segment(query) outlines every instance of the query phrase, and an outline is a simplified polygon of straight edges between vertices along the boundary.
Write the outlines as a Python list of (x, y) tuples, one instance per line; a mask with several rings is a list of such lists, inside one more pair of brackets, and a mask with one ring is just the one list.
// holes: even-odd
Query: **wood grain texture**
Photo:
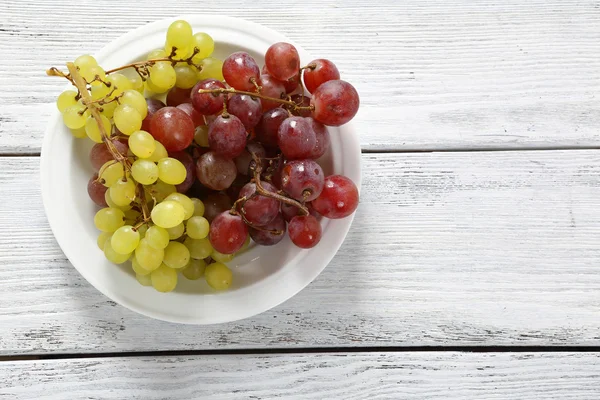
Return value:
[(478, 152), (415, 154), (363, 154), (364, 178), (361, 204), (345, 244), (325, 271), (301, 293), (273, 310), (243, 321), (210, 327), (181, 326), (148, 319), (114, 304), (85, 282), (65, 258), (53, 238), (44, 215), (39, 192), (38, 157), (0, 157), (0, 306), (0, 354), (71, 353), (158, 350), (322, 347), (331, 346), (472, 345), (600, 345), (600, 268), (600, 215), (597, 208), (600, 197), (600, 151), (581, 151)]
[(595, 0), (424, 1), (420, 0), (367, 2), (362, 1), (308, 0), (283, 5), (280, 1), (223, 1), (212, 3), (182, 0), (165, 7), (164, 0), (140, 1), (133, 12), (130, 4), (115, 0), (103, 1), (101, 7), (96, 0), (79, 0), (75, 8), (69, 2), (3, 0), (0, 4), (0, 51), (11, 56), (0, 58), (0, 153), (36, 153), (40, 151), (42, 135), (56, 97), (65, 84), (62, 80), (44, 77), (46, 67), (61, 65), (81, 54), (95, 51), (125, 32), (148, 22), (183, 13), (218, 13), (245, 18), (278, 30), (300, 44), (317, 57), (330, 58), (337, 63), (345, 79), (356, 85), (361, 96), (361, 109), (356, 119), (364, 149), (379, 150), (560, 147), (600, 146), (600, 73), (600, 8)]
[(368, 399), (515, 399), (596, 400), (600, 395), (600, 356), (596, 353), (507, 353), (494, 354), (441, 352), (409, 353), (379, 353), (217, 356), (144, 357), (4, 362), (0, 364), (0, 397), (13, 400), (46, 399), (144, 399), (301, 399), (343, 399), (347, 400)]

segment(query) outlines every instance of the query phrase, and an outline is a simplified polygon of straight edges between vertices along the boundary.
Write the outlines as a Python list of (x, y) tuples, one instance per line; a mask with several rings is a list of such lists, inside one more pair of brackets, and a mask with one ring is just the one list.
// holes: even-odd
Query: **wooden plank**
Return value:
[(348, 346), (449, 345), (600, 345), (600, 320), (597, 316), (600, 299), (600, 215), (597, 208), (600, 197), (600, 151), (569, 151), (480, 152), (413, 154), (363, 154), (364, 176), (361, 205), (343, 248), (320, 276), (297, 296), (271, 311), (240, 322), (206, 327), (185, 326), (165, 323), (145, 318), (114, 304), (89, 285), (66, 260), (52, 236), (44, 216), (39, 191), (38, 158), (20, 157), (0, 158), (0, 330), (0, 354), (71, 353), (130, 351)]
[(0, 374), (3, 384), (0, 388), (0, 398), (15, 399), (125, 399), (278, 399), (445, 399), (517, 399), (596, 400), (600, 395), (600, 357), (598, 353), (507, 353), (404, 352), (400, 353), (381, 353), (196, 356), (107, 358), (0, 362)]
[(75, 7), (66, 2), (4, 0), (0, 4), (0, 52), (15, 56), (0, 58), (0, 153), (39, 153), (45, 123), (54, 107), (52, 103), (65, 84), (61, 80), (44, 77), (46, 67), (61, 65), (81, 54), (95, 51), (125, 32), (148, 22), (181, 13), (218, 13), (245, 18), (280, 31), (318, 57), (330, 58), (338, 64), (344, 78), (356, 85), (362, 97), (362, 107), (356, 119), (363, 148), (373, 150), (507, 148), (600, 146), (600, 73), (600, 8), (591, 0), (477, 1), (458, 0), (445, 2), (413, 0), (368, 2), (358, 1), (312, 0), (283, 5), (277, 1), (222, 1), (217, 4), (199, 3), (194, 0), (179, 0), (177, 7), (165, 9), (163, 0), (145, 0), (133, 12), (128, 4), (114, 0), (103, 3), (101, 13), (95, 0), (80, 0)]

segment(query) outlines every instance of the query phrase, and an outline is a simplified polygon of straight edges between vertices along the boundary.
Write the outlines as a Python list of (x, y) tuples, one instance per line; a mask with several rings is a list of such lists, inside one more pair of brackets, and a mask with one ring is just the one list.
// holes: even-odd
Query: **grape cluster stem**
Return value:
[(262, 166), (260, 157), (256, 153), (252, 152), (252, 156), (254, 164), (253, 167), (253, 180), (256, 186), (256, 193), (264, 196), (273, 198), (283, 203), (297, 207), (301, 211), (303, 215), (309, 215), (309, 212), (306, 206), (299, 202), (295, 200), (285, 196), (267, 190), (262, 186), (261, 179)]
[[(104, 142), (114, 159), (122, 164), (125, 172), (131, 172), (131, 163), (126, 155), (121, 154), (117, 148), (114, 145), (108, 134), (105, 130), (98, 108), (87, 89), (87, 84), (84, 78), (82, 77), (77, 68), (73, 63), (70, 62), (66, 64), (70, 74), (70, 80), (77, 89), (81, 95), (83, 104), (89, 109), (91, 115), (97, 123), (103, 142)], [(143, 223), (149, 222), (148, 211), (145, 196), (144, 188), (141, 184), (137, 183), (136, 188), (140, 202), (144, 218)]]
[(217, 88), (215, 89), (199, 89), (197, 93), (206, 94), (204, 93), (217, 94), (229, 94), (229, 93), (246, 95), (283, 104), (287, 105), (298, 111), (303, 110), (307, 110), (314, 111), (314, 105), (306, 106), (300, 106), (293, 101), (279, 98), (270, 97), (259, 93), (239, 90), (232, 88)]

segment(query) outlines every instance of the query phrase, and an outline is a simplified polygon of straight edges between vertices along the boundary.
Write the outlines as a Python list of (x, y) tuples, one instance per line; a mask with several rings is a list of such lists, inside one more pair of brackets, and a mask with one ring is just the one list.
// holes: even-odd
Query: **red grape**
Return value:
[(245, 175), (252, 175), (249, 170), (250, 163), (253, 158), (251, 153), (255, 153), (262, 161), (262, 167), (264, 172), (267, 165), (267, 161), (263, 159), (266, 157), (266, 152), (264, 148), (260, 143), (251, 141), (247, 145), (243, 152), (234, 160), (238, 171), (238, 173)]
[(320, 194), (323, 188), (324, 182), (324, 175), (321, 167), (313, 160), (307, 159), (305, 160), (299, 160), (289, 161), (283, 168), (281, 175), (281, 186), (284, 191), (293, 198), (299, 201), (311, 201), (317, 198)]
[(101, 207), (108, 207), (105, 198), (105, 192), (109, 189), (99, 182), (95, 181), (98, 177), (98, 173), (95, 173), (90, 179), (88, 183), (87, 189), (90, 199), (97, 205)]
[(298, 71), (296, 75), (283, 82), (286, 92), (287, 93), (291, 93), (296, 90), (299, 85), (300, 79), (300, 71)]
[(318, 59), (310, 62), (308, 65), (315, 65), (315, 69), (310, 67), (304, 70), (303, 79), (306, 88), (311, 94), (322, 84), (331, 80), (340, 80), (340, 75), (338, 70), (334, 63), (326, 59)]
[[(291, 93), (296, 90), (299, 84), (300, 80), (300, 71), (298, 70), (297, 74), (291, 78), (288, 79), (284, 81), (280, 81), (284, 86), (286, 93)], [(268, 70), (265, 64), (261, 70), (261, 75), (269, 74)]]
[(166, 102), (167, 106), (171, 106), (175, 107), (181, 104), (187, 103), (191, 103), (191, 88), (185, 89), (176, 87), (172, 87), (174, 88), (170, 89), (166, 97)]
[[(300, 211), (298, 207), (284, 203), (281, 203), (281, 213), (285, 220), (285, 221), (289, 222), (292, 218), (298, 215), (304, 215)], [(314, 209), (310, 203), (305, 204), (305, 205), (311, 215), (318, 219), (322, 216)]]
[[(280, 81), (267, 74), (260, 75), (261, 94), (269, 97), (274, 98), (280, 99), (285, 97), (286, 93), (284, 84)], [(262, 99), (262, 107), (263, 111), (265, 111), (278, 107), (281, 103), (275, 101)]]
[(242, 51), (233, 53), (228, 57), (224, 61), (222, 69), (223, 76), (226, 82), (232, 87), (239, 90), (249, 91), (254, 89), (256, 87), (252, 82), (252, 77), (257, 84), (259, 81), (260, 70), (256, 62), (248, 53)]
[[(297, 105), (302, 107), (306, 107), (310, 106), (310, 98), (306, 96), (300, 94), (296, 94), (291, 96), (291, 100)], [(287, 105), (286, 104), (285, 108), (289, 109), (297, 115), (304, 117), (309, 117), (311, 114), (311, 109), (306, 109), (298, 110), (291, 106)]]
[(261, 101), (257, 98), (242, 94), (243, 95), (236, 94), (229, 99), (227, 103), (227, 108), (229, 113), (239, 118), (240, 120), (248, 131), (255, 127), (258, 123), (262, 115), (262, 108)]
[(262, 116), (258, 124), (255, 129), (256, 139), (265, 146), (272, 147), (277, 147), (277, 132), (282, 122), (290, 116), (287, 111), (281, 108), (275, 108), (265, 112)]
[(188, 152), (184, 151), (174, 152), (169, 153), (169, 156), (178, 160), (185, 166), (186, 170), (186, 176), (185, 181), (178, 185), (175, 185), (177, 192), (182, 193), (186, 193), (190, 189), (194, 182), (195, 178), (195, 165), (194, 161), (192, 157)]
[(203, 199), (203, 202), (205, 206), (204, 216), (210, 223), (218, 215), (226, 210), (230, 210), (233, 204), (230, 198), (227, 194), (223, 193), (212, 193)]
[(245, 147), (246, 143), (246, 130), (240, 119), (233, 115), (226, 115), (218, 116), (209, 126), (208, 135), (209, 146), (211, 150), (218, 154), (228, 158), (234, 158), (241, 154)]
[(146, 101), (148, 109), (147, 115), (142, 122), (142, 126), (141, 129), (148, 132), (150, 131), (150, 122), (155, 112), (166, 106), (162, 101), (152, 98), (147, 98)]
[(285, 157), (290, 160), (308, 158), (312, 151), (316, 143), (316, 135), (305, 118), (294, 116), (296, 117), (290, 117), (282, 122), (278, 130), (278, 143), (281, 150)]
[(315, 217), (311, 215), (305, 216), (296, 216), (291, 219), (288, 225), (288, 231), (291, 241), (297, 246), (304, 249), (311, 248), (318, 244), (322, 235), (321, 225)]
[(329, 149), (331, 144), (331, 140), (330, 135), (328, 129), (324, 125), (310, 117), (305, 118), (315, 133), (316, 139), (316, 143), (309, 157), (310, 158), (315, 160), (323, 156)]
[[(96, 143), (90, 151), (89, 157), (93, 168), (98, 172), (105, 163), (114, 159), (112, 154), (105, 143)], [(112, 142), (117, 150), (123, 155), (126, 156), (128, 151), (128, 145), (118, 140), (113, 139)]]
[(237, 199), (242, 188), (249, 181), (249, 177), (241, 174), (238, 174), (235, 179), (233, 183), (230, 186), (225, 192), (230, 198), (234, 198)]
[(271, 182), (272, 184), (279, 189), (281, 189), (281, 175), (286, 162), (285, 160), (281, 160), (275, 167), (272, 175)]
[(213, 219), (210, 225), (209, 239), (214, 249), (223, 254), (232, 254), (239, 250), (243, 245), (248, 234), (248, 229), (241, 216), (232, 214), (228, 211), (224, 211)]
[(192, 90), (191, 95), (192, 103), (195, 109), (200, 113), (204, 115), (212, 115), (222, 110), (224, 101), (226, 97), (225, 94), (205, 93), (198, 93), (199, 90), (224, 89), (225, 85), (221, 82), (215, 79), (206, 79), (197, 83)]
[(164, 146), (167, 151), (180, 151), (185, 149), (192, 143), (194, 136), (194, 123), (189, 115), (182, 110), (175, 107), (164, 107), (157, 111), (152, 118), (150, 126), (150, 132), (152, 136)]
[(194, 124), (194, 128), (205, 124), (203, 116), (195, 109), (191, 103), (183, 103), (179, 105), (176, 108), (183, 110), (192, 120)]
[[(270, 222), (259, 229), (250, 227), (249, 232), (250, 236), (254, 242), (260, 245), (265, 246), (269, 246), (274, 245), (278, 243), (284, 238), (286, 230), (286, 222), (281, 214), (277, 214), (277, 216)], [(274, 233), (270, 231), (279, 231), (279, 233)]]
[(289, 43), (279, 42), (270, 46), (265, 55), (265, 64), (269, 74), (280, 81), (284, 81), (295, 76), (299, 70), (300, 66), (300, 57), (295, 47)]
[[(246, 200), (241, 208), (241, 211), (249, 222), (255, 225), (260, 226), (264, 225), (272, 221), (279, 212), (279, 201), (270, 197), (267, 197), (256, 193), (256, 183), (250, 182), (245, 185), (241, 190), (239, 194), (239, 198), (246, 197)], [(261, 181), (261, 184), (264, 189), (270, 192), (276, 192), (277, 190), (270, 182)]]
[(218, 155), (211, 151), (200, 156), (196, 163), (196, 174), (199, 181), (205, 186), (214, 190), (224, 190), (228, 188), (236, 178), (237, 172), (235, 164), (231, 159)]
[(344, 124), (351, 120), (357, 112), (359, 107), (359, 97), (354, 87), (350, 84), (341, 80), (334, 80), (323, 83), (315, 91), (311, 99), (311, 103), (314, 107), (313, 115), (316, 120), (326, 125), (333, 126), (339, 126)]
[(311, 203), (316, 211), (325, 217), (332, 219), (336, 219), (343, 218), (353, 213), (357, 208), (359, 201), (359, 194), (356, 185), (348, 178), (342, 175), (332, 175), (325, 178), (324, 186), (320, 195)]

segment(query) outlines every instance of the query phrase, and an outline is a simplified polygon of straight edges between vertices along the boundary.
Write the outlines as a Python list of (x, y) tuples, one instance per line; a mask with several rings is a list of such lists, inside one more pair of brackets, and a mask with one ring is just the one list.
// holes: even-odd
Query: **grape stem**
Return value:
[[(67, 63), (67, 67), (70, 73), (71, 82), (75, 85), (82, 97), (82, 102), (89, 110), (91, 115), (97, 123), (102, 139), (114, 159), (122, 164), (125, 172), (131, 172), (131, 163), (126, 155), (121, 154), (115, 146), (106, 131), (97, 106), (91, 96), (87, 89), (87, 85), (84, 78), (82, 77), (77, 68), (72, 62)], [(144, 223), (148, 221), (148, 212), (143, 185), (137, 183), (136, 187), (140, 201), (144, 217)]]
[(301, 71), (305, 69), (309, 69), (313, 70), (316, 69), (317, 65), (314, 63), (310, 63), (312, 64), (309, 64), (305, 66), (300, 68)]
[(295, 200), (285, 196), (267, 190), (262, 186), (261, 179), (261, 175), (262, 169), (261, 160), (256, 153), (252, 152), (251, 153), (254, 163), (253, 171), (254, 177), (253, 181), (254, 181), (256, 188), (256, 193), (264, 196), (273, 198), (283, 203), (297, 207), (301, 211), (303, 215), (309, 215), (309, 212), (306, 206), (299, 202)]
[(199, 48), (195, 47), (192, 55), (187, 58), (183, 59), (174, 59), (177, 48), (173, 47), (171, 54), (167, 57), (136, 62), (132, 63), (105, 71), (106, 75), (125, 69), (130, 68), (134, 68), (139, 75), (144, 79), (147, 75), (147, 68), (153, 65), (158, 62), (171, 62), (174, 67), (178, 63), (183, 62), (193, 66), (199, 71), (201, 71), (203, 66), (193, 63), (192, 59), (200, 52)]
[(314, 111), (314, 105), (306, 106), (299, 106), (294, 102), (290, 100), (283, 99), (266, 96), (259, 93), (239, 90), (232, 88), (218, 88), (216, 89), (199, 89), (197, 93), (205, 94), (203, 93), (220, 94), (228, 94), (228, 93), (249, 95), (250, 96), (279, 103), (284, 104), (291, 106), (295, 110), (307, 110)]

